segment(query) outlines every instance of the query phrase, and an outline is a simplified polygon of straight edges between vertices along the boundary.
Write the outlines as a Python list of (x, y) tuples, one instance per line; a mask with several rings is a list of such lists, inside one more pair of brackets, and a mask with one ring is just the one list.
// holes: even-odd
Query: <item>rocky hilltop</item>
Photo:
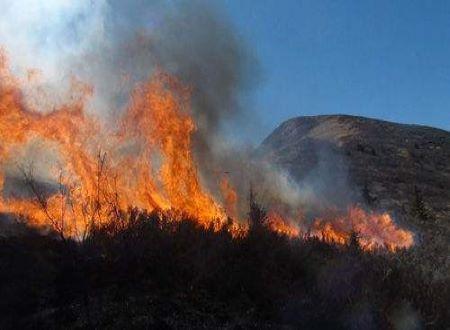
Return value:
[[(345, 179), (363, 202), (374, 208), (387, 210), (405, 218), (411, 218), (418, 206), (431, 215), (425, 219), (435, 226), (448, 228), (450, 224), (450, 132), (430, 127), (394, 123), (380, 120), (344, 115), (325, 115), (323, 116), (299, 117), (284, 122), (264, 140), (260, 149), (265, 157), (270, 157), (276, 164), (285, 169), (297, 180), (302, 180), (315, 172), (320, 176), (332, 174), (338, 180)], [(325, 170), (317, 172), (325, 164)], [(329, 181), (327, 185), (333, 185), (333, 181)]]

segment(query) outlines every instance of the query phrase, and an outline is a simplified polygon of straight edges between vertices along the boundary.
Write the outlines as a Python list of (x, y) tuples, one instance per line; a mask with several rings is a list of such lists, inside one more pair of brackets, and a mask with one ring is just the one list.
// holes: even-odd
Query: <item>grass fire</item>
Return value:
[[(132, 94), (123, 116), (114, 130), (103, 129), (104, 125), (85, 111), (85, 101), (92, 92), (92, 88), (78, 81), (73, 81), (70, 100), (59, 108), (42, 115), (22, 100), (21, 82), (9, 73), (6, 59), (3, 54), (1, 66), (1, 80), (2, 162), (7, 161), (13, 151), (33, 139), (41, 139), (53, 147), (61, 156), (60, 168), (53, 166), (54, 183), (59, 185), (59, 191), (49, 196), (38, 187), (31, 168), (25, 169), (24, 178), (34, 197), (26, 199), (11, 197), (1, 198), (1, 212), (23, 216), (34, 226), (49, 227), (64, 236), (83, 237), (91, 226), (105, 224), (110, 221), (119, 213), (134, 207), (149, 211), (155, 210), (180, 212), (198, 220), (205, 227), (225, 223), (230, 217), (238, 231), (245, 230), (245, 223), (236, 212), (236, 204), (241, 196), (237, 196), (232, 184), (225, 175), (216, 182), (221, 188), (218, 194), (211, 193), (202, 185), (192, 151), (192, 135), (195, 131), (196, 125), (190, 114), (190, 89), (195, 87), (185, 86), (175, 77), (163, 72), (157, 72), (147, 81), (138, 84)], [(309, 235), (346, 244), (352, 231), (358, 232), (364, 247), (370, 249), (379, 246), (391, 249), (408, 248), (413, 244), (413, 234), (405, 229), (398, 228), (388, 214), (368, 213), (354, 206), (349, 206), (348, 213), (341, 215), (328, 214), (323, 218), (313, 219), (312, 226), (306, 229), (302, 218), (288, 220), (281, 214), (271, 210), (268, 216), (269, 228), (290, 236)]]
[[(448, 326), (450, 293), (448, 173), (450, 157), (450, 134), (445, 130), (346, 115), (302, 116), (278, 123), (292, 113), (277, 114), (290, 98), (267, 101), (274, 89), (255, 102), (251, 96), (262, 79), (258, 50), (254, 52), (219, 6), (203, 1), (69, 1), (5, 0), (4, 13), (0, 13), (0, 299), (0, 329), (35, 328), (276, 329), (443, 329)], [(264, 110), (278, 127), (260, 143), (266, 124)], [(295, 63), (276, 61), (288, 71)], [(286, 76), (283, 85), (292, 90), (290, 78)], [(271, 63), (263, 53), (263, 66)]]

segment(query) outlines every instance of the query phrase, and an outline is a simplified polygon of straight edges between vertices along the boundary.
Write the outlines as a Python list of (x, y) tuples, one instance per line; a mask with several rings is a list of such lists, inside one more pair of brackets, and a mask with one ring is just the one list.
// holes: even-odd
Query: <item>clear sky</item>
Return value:
[(261, 64), (263, 81), (254, 90), (254, 106), (261, 111), (264, 128), (263, 136), (284, 120), (294, 116), (339, 113), (367, 116), (405, 123), (425, 124), (450, 130), (450, 1), (382, 0), (367, 1), (361, 0), (221, 0), (238, 31), (254, 51)]

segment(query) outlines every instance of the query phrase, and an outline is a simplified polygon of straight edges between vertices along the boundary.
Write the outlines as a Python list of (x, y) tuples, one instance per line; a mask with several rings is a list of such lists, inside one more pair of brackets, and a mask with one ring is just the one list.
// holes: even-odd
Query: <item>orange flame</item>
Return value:
[[(191, 138), (195, 125), (188, 113), (190, 91), (179, 83), (175, 78), (161, 72), (154, 75), (149, 82), (138, 87), (132, 96), (131, 102), (121, 122), (121, 130), (117, 132), (100, 132), (101, 127), (93, 117), (86, 114), (84, 110), (85, 101), (92, 91), (89, 87), (75, 80), (72, 83), (73, 101), (46, 115), (26, 109), (18, 81), (9, 73), (4, 55), (0, 62), (0, 137), (2, 141), (0, 149), (0, 161), (6, 161), (15, 147), (23, 145), (32, 137), (37, 137), (57, 144), (59, 152), (66, 161), (65, 170), (77, 179), (62, 178), (61, 186), (71, 194), (61, 192), (44, 200), (38, 200), (38, 205), (28, 200), (9, 198), (0, 200), (0, 211), (21, 214), (29, 218), (32, 223), (57, 227), (62, 226), (62, 216), (65, 217), (64, 231), (70, 235), (76, 235), (90, 221), (105, 221), (112, 210), (106, 206), (116, 204), (123, 210), (133, 205), (149, 210), (158, 209), (178, 209), (207, 225), (218, 219), (225, 219), (225, 212), (209, 193), (202, 188), (195, 163), (191, 153)], [(94, 143), (104, 133), (110, 145), (111, 168), (107, 168), (105, 160), (95, 151), (99, 146)], [(152, 166), (150, 159), (156, 154), (161, 156), (161, 166)], [(134, 145), (129, 148), (137, 152), (123, 152), (116, 146), (124, 146), (131, 141)], [(0, 189), (3, 185), (4, 174), (0, 173)], [(62, 215), (61, 206), (66, 210)]]
[(295, 237), (299, 237), (301, 232), (300, 231), (297, 227), (291, 224), (293, 220), (290, 220), (282, 216), (278, 213), (272, 210), (268, 213), (267, 220), (267, 224), (268, 226), (271, 230), (280, 234), (286, 235), (293, 238)]
[(314, 218), (309, 227), (303, 219), (295, 225), (293, 220), (287, 220), (276, 213), (270, 212), (268, 216), (268, 227), (275, 231), (293, 237), (303, 236), (316, 237), (325, 241), (341, 244), (349, 244), (351, 233), (355, 233), (361, 246), (365, 250), (373, 250), (380, 247), (393, 251), (400, 248), (410, 248), (414, 243), (414, 237), (412, 232), (397, 227), (391, 216), (387, 213), (375, 214), (377, 213), (369, 213), (358, 207), (352, 205), (345, 215), (333, 215), (323, 218)]
[(311, 234), (338, 242), (348, 242), (350, 232), (355, 232), (359, 237), (359, 241), (362, 247), (367, 250), (371, 250), (377, 247), (385, 247), (390, 250), (394, 250), (400, 248), (408, 248), (412, 246), (414, 242), (413, 234), (409, 231), (397, 227), (390, 215), (387, 213), (378, 214), (366, 212), (359, 207), (350, 207), (346, 215), (336, 218), (331, 221), (325, 221), (321, 219), (315, 219)]

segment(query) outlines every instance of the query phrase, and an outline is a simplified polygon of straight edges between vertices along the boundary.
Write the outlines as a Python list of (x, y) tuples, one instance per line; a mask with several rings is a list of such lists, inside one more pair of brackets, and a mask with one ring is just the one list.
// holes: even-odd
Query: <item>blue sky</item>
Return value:
[(263, 124), (262, 137), (283, 121), (294, 116), (339, 113), (359, 115), (406, 123), (416, 123), (450, 129), (450, 1), (380, 0), (373, 1), (305, 0), (220, 0), (241, 37), (246, 40), (260, 62), (262, 80), (252, 93), (253, 105), (261, 114)]

